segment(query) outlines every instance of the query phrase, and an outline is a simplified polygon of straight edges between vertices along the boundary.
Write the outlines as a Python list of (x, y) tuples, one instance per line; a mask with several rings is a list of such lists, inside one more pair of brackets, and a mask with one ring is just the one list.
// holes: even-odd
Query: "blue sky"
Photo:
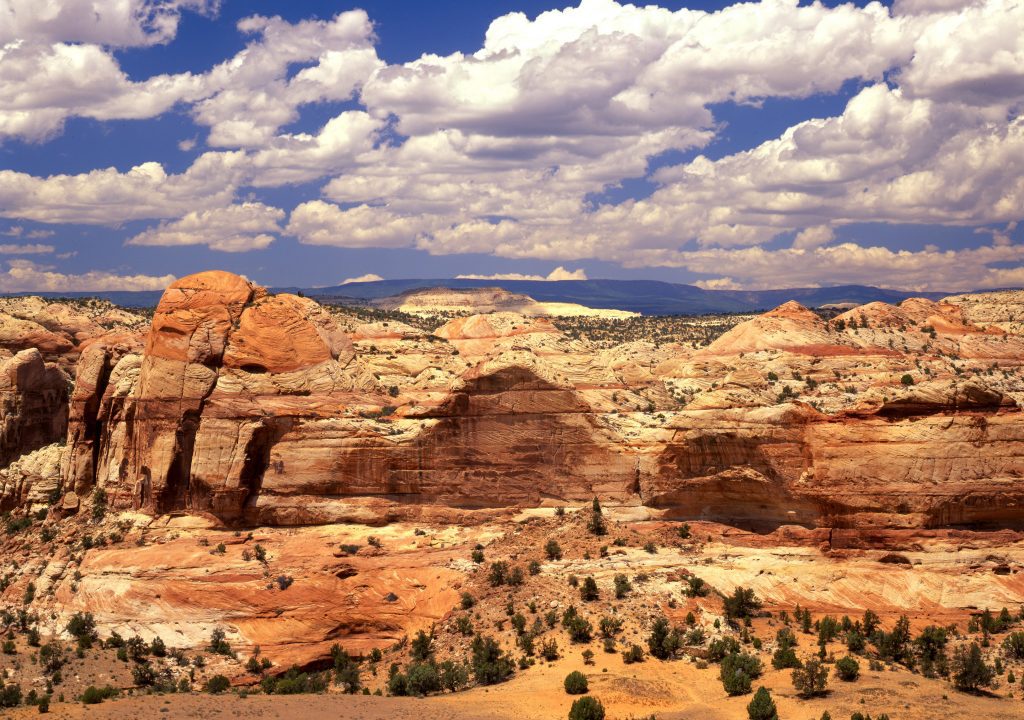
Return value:
[(1016, 225), (1024, 203), (1024, 10), (1008, 1), (905, 0), (893, 6), (796, 3), (784, 0), (755, 4), (672, 2), (636, 7), (614, 2), (245, 2), (205, 0), (67, 1), (55, 14), (28, 0), (0, 0), (0, 291), (159, 288), (173, 277), (217, 266), (269, 285), (329, 285), (353, 278), (514, 274), (543, 277), (650, 278), (725, 288), (786, 287), (851, 283), (948, 291), (1024, 285), (1024, 230)]

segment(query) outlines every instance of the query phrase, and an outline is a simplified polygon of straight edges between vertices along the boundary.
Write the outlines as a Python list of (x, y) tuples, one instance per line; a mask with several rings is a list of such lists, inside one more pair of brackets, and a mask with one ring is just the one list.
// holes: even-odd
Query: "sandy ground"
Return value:
[[(751, 695), (729, 698), (722, 689), (715, 666), (703, 671), (687, 661), (660, 662), (649, 660), (641, 665), (625, 666), (616, 658), (598, 657), (596, 667), (584, 668), (576, 652), (554, 664), (518, 675), (506, 684), (424, 699), (333, 695), (267, 696), (156, 695), (122, 698), (95, 706), (60, 704), (51, 705), (51, 717), (123, 720), (127, 718), (301, 718), (311, 720), (342, 717), (354, 720), (461, 720), (465, 718), (531, 720), (566, 718), (573, 699), (561, 689), (561, 679), (570, 669), (584, 669), (591, 681), (591, 694), (600, 698), (607, 708), (609, 720), (656, 717), (660, 720), (744, 720)], [(787, 671), (769, 671), (757, 683), (772, 689), (782, 720), (817, 720), (826, 709), (835, 720), (846, 720), (854, 711), (873, 715), (885, 712), (894, 720), (938, 720), (957, 718), (988, 720), (1024, 717), (1024, 699), (1018, 686), (1012, 698), (1005, 690), (986, 696), (957, 693), (944, 681), (927, 679), (903, 669), (894, 671), (866, 672), (854, 683), (831, 682), (828, 696), (807, 701), (796, 698)], [(39, 716), (33, 707), (12, 711), (11, 718)]]

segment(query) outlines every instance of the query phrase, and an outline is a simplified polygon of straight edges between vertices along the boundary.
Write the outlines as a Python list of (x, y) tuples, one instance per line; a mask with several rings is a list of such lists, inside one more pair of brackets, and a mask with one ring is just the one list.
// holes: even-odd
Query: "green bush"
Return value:
[(980, 648), (977, 643), (971, 643), (970, 648), (960, 647), (954, 652), (952, 664), (953, 678), (953, 684), (957, 689), (967, 691), (975, 691), (982, 687), (990, 686), (996, 672), (984, 662)]
[(1004, 640), (1002, 646), (1007, 656), (1013, 659), (1024, 659), (1024, 631), (1016, 631), (1008, 635)]
[(802, 697), (809, 697), (824, 694), (827, 683), (828, 669), (818, 658), (809, 658), (802, 666), (793, 670), (792, 675), (793, 686)]
[(605, 716), (605, 711), (601, 702), (596, 698), (589, 696), (584, 696), (574, 701), (571, 708), (568, 716), (569, 720), (604, 720)]
[(563, 555), (562, 549), (557, 541), (553, 539), (549, 539), (545, 546), (545, 553), (547, 558), (552, 561), (561, 560)]
[(752, 680), (760, 676), (762, 670), (760, 661), (755, 657), (745, 653), (733, 653), (722, 659), (720, 670), (720, 678), (726, 692), (730, 695), (738, 695), (750, 693)]
[(104, 700), (115, 696), (118, 692), (112, 687), (108, 685), (101, 688), (90, 686), (86, 688), (81, 697), (81, 701), (85, 704), (99, 704)]
[(629, 664), (643, 662), (644, 658), (643, 648), (636, 644), (632, 644), (622, 655), (623, 661), (625, 664)]
[(586, 676), (582, 673), (578, 671), (573, 671), (567, 675), (564, 681), (564, 688), (566, 692), (571, 695), (584, 694), (588, 692), (588, 682)]
[(837, 675), (841, 681), (850, 682), (857, 680), (859, 676), (860, 668), (859, 664), (853, 657), (847, 656), (836, 662), (835, 666)]
[(738, 641), (734, 638), (730, 636), (722, 636), (724, 637), (713, 639), (708, 648), (707, 659), (712, 662), (721, 662), (726, 656), (740, 652), (740, 646)]
[(737, 587), (731, 596), (724, 599), (724, 607), (726, 615), (729, 619), (739, 619), (751, 617), (761, 608), (761, 603), (756, 597), (753, 590), (741, 587)]
[(226, 639), (226, 634), (224, 630), (220, 628), (216, 628), (212, 631), (210, 643), (207, 649), (211, 652), (218, 654), (229, 656), (233, 655), (230, 645)]
[(648, 639), (648, 648), (651, 655), (656, 658), (664, 660), (674, 656), (682, 644), (682, 639), (678, 630), (671, 627), (666, 617), (659, 617), (654, 623), (651, 633)]
[(406, 673), (407, 681), (407, 690), (410, 695), (423, 696), (441, 689), (440, 677), (435, 667), (428, 663), (417, 663), (409, 666)]
[(514, 666), (512, 661), (493, 638), (478, 635), (473, 639), (471, 647), (472, 658), (471, 662), (474, 676), (477, 682), (482, 685), (496, 684), (505, 680), (512, 675)]
[(749, 720), (778, 720), (777, 708), (768, 690), (764, 687), (760, 687), (747, 707)]
[(0, 707), (8, 708), (15, 707), (21, 704), (22, 698), (22, 691), (20, 685), (12, 683), (4, 686), (0, 687)]
[(221, 674), (217, 674), (208, 679), (204, 686), (204, 690), (209, 693), (218, 694), (224, 692), (230, 688), (230, 680), (225, 676)]

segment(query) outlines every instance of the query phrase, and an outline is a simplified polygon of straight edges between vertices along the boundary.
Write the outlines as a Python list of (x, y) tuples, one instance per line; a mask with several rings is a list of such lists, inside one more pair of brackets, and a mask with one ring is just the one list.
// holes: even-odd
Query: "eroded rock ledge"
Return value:
[[(310, 524), (352, 520), (374, 523), (445, 509), (470, 510), (586, 501), (595, 495), (612, 504), (649, 506), (676, 518), (698, 518), (767, 529), (781, 525), (870, 528), (1024, 527), (1024, 425), (1017, 402), (1024, 342), (1000, 328), (971, 326), (955, 305), (913, 299), (896, 308), (873, 303), (829, 324), (793, 302), (735, 328), (706, 349), (627, 347), (601, 352), (564, 337), (547, 321), (503, 313), (456, 319), (430, 336), (404, 328), (365, 327), (346, 333), (327, 309), (297, 295), (273, 295), (231, 273), (209, 272), (180, 279), (163, 294), (144, 344), (122, 335), (96, 339), (79, 361), (62, 468), (64, 487), (82, 494), (101, 486), (114, 506), (154, 513), (209, 513), (229, 524)], [(999, 365), (1000, 375), (964, 378), (947, 369), (954, 351), (960, 356)], [(790, 376), (823, 378), (813, 400), (779, 392)], [(843, 383), (856, 381), (864, 388), (852, 400)], [(911, 370), (921, 381), (907, 387), (899, 378)]]

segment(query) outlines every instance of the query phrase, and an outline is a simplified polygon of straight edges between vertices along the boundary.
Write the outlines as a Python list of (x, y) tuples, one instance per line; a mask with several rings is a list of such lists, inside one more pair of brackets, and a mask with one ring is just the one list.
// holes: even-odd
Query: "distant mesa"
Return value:
[(497, 312), (511, 312), (530, 317), (599, 317), (609, 319), (621, 319), (636, 316), (640, 313), (621, 310), (588, 307), (577, 303), (565, 302), (539, 302), (525, 294), (514, 293), (498, 287), (463, 289), (438, 287), (419, 290), (412, 290), (393, 296), (373, 300), (370, 304), (383, 309), (400, 311), (410, 314), (428, 316), (448, 314), (479, 314)]

